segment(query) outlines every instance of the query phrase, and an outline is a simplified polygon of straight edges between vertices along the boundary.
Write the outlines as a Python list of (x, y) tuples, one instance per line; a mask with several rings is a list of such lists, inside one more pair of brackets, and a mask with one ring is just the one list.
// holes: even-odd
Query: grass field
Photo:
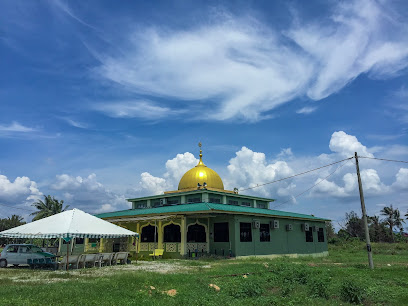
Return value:
[(353, 303), (371, 305), (408, 305), (408, 244), (373, 244), (375, 270), (367, 269), (367, 257), (364, 244), (360, 242), (353, 242), (346, 245), (330, 246), (330, 256), (323, 258), (315, 258), (305, 257), (296, 259), (284, 258), (271, 260), (259, 259), (242, 260), (226, 259), (216, 260), (211, 258), (198, 260), (164, 260), (141, 262), (125, 266), (107, 267), (99, 269), (90, 269), (74, 270), (67, 273), (63, 271), (41, 271), (22, 268), (9, 268), (0, 270), (0, 305), (56, 305), (110, 305), (114, 304), (161, 305), (296, 305), (300, 304), (319, 305), (335, 305)]

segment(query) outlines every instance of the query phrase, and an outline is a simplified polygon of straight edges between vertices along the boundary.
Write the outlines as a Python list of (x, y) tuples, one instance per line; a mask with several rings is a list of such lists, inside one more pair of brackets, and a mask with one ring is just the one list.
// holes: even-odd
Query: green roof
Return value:
[(125, 217), (133, 216), (154, 215), (202, 212), (209, 213), (232, 213), (256, 215), (264, 215), (288, 218), (328, 221), (328, 219), (320, 218), (310, 215), (274, 210), (232, 205), (209, 203), (195, 203), (191, 204), (185, 204), (142, 209), (135, 209), (99, 214), (95, 216), (102, 218)]

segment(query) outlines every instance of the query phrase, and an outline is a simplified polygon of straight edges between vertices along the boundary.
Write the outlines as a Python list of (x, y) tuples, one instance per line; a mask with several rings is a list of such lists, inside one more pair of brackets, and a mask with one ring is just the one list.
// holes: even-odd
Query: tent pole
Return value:
[(138, 257), (138, 239), (139, 238), (135, 237), (136, 249), (136, 263), (137, 265)]
[(67, 242), (67, 251), (66, 266), (66, 271), (68, 271), (69, 253), (70, 240), (68, 241)]

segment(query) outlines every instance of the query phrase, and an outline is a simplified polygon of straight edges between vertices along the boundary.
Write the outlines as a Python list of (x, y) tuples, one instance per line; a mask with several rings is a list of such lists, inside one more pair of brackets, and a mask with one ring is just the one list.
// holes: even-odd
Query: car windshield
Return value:
[(43, 252), (42, 249), (36, 246), (32, 246), (31, 249), (33, 253), (38, 253)]

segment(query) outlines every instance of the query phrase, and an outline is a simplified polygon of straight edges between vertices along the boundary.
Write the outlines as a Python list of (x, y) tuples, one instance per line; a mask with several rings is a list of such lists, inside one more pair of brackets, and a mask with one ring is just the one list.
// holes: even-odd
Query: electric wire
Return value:
[(377, 160), (388, 161), (393, 162), (408, 163), (408, 161), (395, 160), (389, 159), (380, 158), (370, 157), (362, 156), (358, 156), (358, 158), (372, 159)]
[(324, 168), (328, 167), (332, 165), (336, 164), (349, 160), (353, 159), (355, 157), (350, 157), (345, 159), (328, 164), (317, 168), (313, 169), (300, 173), (287, 177), (269, 182), (261, 184), (258, 184), (255, 186), (242, 189), (238, 190), (240, 191), (243, 191), (253, 189), (260, 187), (278, 182), (292, 178), (309, 173)]
[(322, 179), (318, 182), (302, 192), (298, 194), (289, 200), (286, 201), (275, 206), (274, 207), (273, 209), (275, 209), (297, 198), (305, 193), (309, 191), (321, 183), (326, 180), (336, 172), (344, 166), (349, 162), (351, 162), (351, 159), (348, 159), (348, 160), (335, 169), (334, 171), (329, 174), (329, 175)]

